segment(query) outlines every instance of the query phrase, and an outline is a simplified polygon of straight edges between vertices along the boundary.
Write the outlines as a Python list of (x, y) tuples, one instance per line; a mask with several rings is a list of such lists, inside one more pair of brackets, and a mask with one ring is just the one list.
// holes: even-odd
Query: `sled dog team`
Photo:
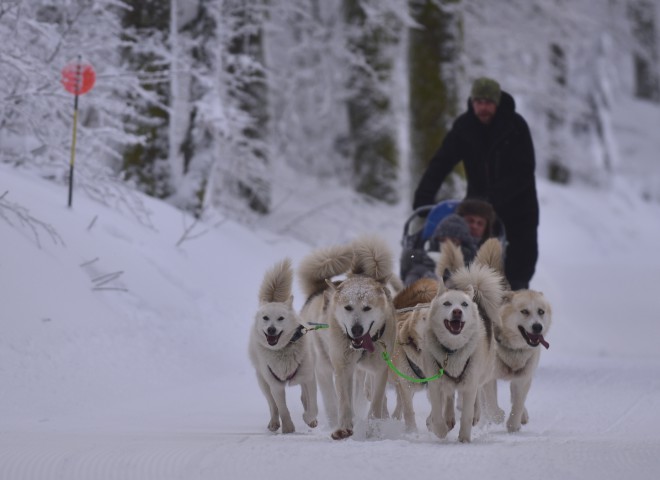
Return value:
[[(531, 290), (509, 291), (504, 278), (501, 245), (495, 238), (485, 242), (470, 265), (465, 267), (460, 249), (448, 241), (443, 244), (436, 270), (439, 280), (424, 278), (403, 289), (393, 273), (393, 256), (386, 244), (376, 236), (363, 236), (348, 244), (316, 249), (303, 259), (297, 273), (306, 300), (299, 313), (293, 306), (292, 290), (294, 274), (290, 260), (282, 260), (265, 273), (259, 292), (259, 304), (249, 342), (249, 356), (255, 368), (259, 385), (268, 402), (270, 413), (268, 430), (291, 434), (295, 429), (286, 401), (286, 385), (301, 385), (304, 422), (312, 428), (318, 425), (317, 389), (318, 385), (333, 440), (352, 436), (357, 400), (369, 400), (368, 418), (382, 419), (389, 416), (386, 397), (387, 383), (394, 386), (397, 402), (392, 416), (404, 420), (407, 431), (416, 431), (413, 394), (426, 388), (431, 410), (425, 425), (441, 439), (456, 425), (456, 409), (460, 413), (458, 438), (460, 442), (470, 442), (472, 428), (483, 416), (497, 423), (505, 421), (509, 432), (515, 432), (530, 419), (524, 404), (540, 357), (540, 346), (550, 347), (545, 338), (551, 324), (551, 308), (542, 293)], [(507, 417), (497, 402), (497, 380), (510, 380), (511, 410)]]

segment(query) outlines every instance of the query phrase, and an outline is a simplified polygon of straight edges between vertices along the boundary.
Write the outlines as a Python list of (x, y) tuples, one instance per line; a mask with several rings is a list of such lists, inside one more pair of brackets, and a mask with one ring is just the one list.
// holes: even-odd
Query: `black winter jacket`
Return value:
[(435, 196), (444, 179), (460, 161), (464, 162), (467, 178), (467, 197), (484, 199), (490, 202), (505, 225), (512, 223), (537, 226), (539, 219), (539, 211), (535, 181), (535, 155), (529, 127), (523, 117), (515, 111), (515, 101), (510, 94), (502, 91), (500, 103), (490, 125), (483, 125), (475, 115), (470, 101), (468, 99), (468, 110), (457, 118), (438, 151), (433, 156), (415, 192), (413, 209), (435, 203)]

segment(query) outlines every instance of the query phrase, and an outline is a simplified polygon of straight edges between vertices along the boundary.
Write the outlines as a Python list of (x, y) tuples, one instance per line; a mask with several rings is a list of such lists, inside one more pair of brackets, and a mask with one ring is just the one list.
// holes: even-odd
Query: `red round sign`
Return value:
[(61, 82), (65, 89), (72, 94), (81, 95), (86, 93), (91, 90), (94, 85), (96, 76), (93, 68), (90, 64), (84, 63), (80, 63), (75, 61), (69, 63), (63, 68), (61, 73), (62, 75)]

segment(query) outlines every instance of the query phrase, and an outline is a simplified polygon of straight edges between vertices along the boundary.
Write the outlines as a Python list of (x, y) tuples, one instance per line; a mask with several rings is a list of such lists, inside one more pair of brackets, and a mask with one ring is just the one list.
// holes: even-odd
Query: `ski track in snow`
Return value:
[[(660, 403), (660, 382), (650, 378), (660, 378), (660, 364), (646, 364), (643, 375), (631, 376), (637, 362), (619, 363), (610, 358), (590, 360), (588, 365), (574, 365), (578, 358), (555, 356), (539, 368), (528, 399), (530, 422), (515, 434), (507, 434), (505, 426), (481, 423), (473, 431), (473, 442), (467, 445), (457, 443), (457, 427), (442, 441), (426, 430), (424, 423), (430, 409), (424, 392), (414, 396), (419, 433), (406, 435), (401, 421), (385, 420), (370, 425), (379, 433), (369, 438), (365, 421), (357, 415), (354, 438), (338, 442), (330, 439), (330, 431), (323, 424), (317, 429), (309, 429), (302, 421), (298, 387), (289, 387), (287, 397), (297, 429), (296, 433), (289, 435), (268, 432), (266, 426), (268, 415), (266, 404), (249, 375), (236, 378), (233, 387), (249, 392), (251, 415), (239, 414), (250, 423), (244, 426), (236, 420), (219, 423), (223, 415), (230, 419), (233, 412), (206, 412), (209, 422), (204, 427), (199, 423), (203, 416), (171, 428), (159, 421), (157, 430), (136, 423), (135, 431), (70, 431), (58, 429), (0, 433), (0, 479), (40, 480), (171, 479), (252, 479), (267, 475), (283, 476), (303, 459), (302, 464), (315, 466), (315, 472), (299, 472), (294, 478), (334, 479), (362, 472), (370, 478), (398, 478), (409, 475), (412, 467), (420, 479), (456, 469), (464, 479), (486, 476), (491, 479), (532, 478), (556, 479), (577, 478), (617, 478), (634, 466), (636, 480), (657, 477), (660, 421), (655, 413)], [(508, 386), (500, 381), (499, 405), (508, 410)], [(377, 459), (392, 455), (402, 457), (393, 469), (390, 462), (380, 464)], [(641, 436), (639, 426), (627, 433), (625, 427), (630, 422), (646, 423), (647, 427)], [(388, 388), (390, 410), (395, 400), (393, 390)], [(614, 378), (629, 380), (613, 389)], [(202, 396), (209, 392), (187, 392)]]

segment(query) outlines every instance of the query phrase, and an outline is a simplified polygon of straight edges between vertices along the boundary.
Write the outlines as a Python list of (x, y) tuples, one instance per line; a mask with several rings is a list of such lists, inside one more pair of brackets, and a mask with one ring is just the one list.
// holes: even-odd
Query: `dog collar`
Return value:
[(499, 336), (500, 335), (495, 335), (495, 340), (498, 345), (502, 348), (511, 352), (516, 353), (522, 353), (527, 351), (527, 349), (521, 348), (513, 348), (508, 345), (504, 344), (502, 340)]
[(441, 343), (439, 343), (439, 344), (442, 349), (447, 355), (451, 355), (455, 353), (458, 350), (454, 349), (453, 350), (448, 348)]

